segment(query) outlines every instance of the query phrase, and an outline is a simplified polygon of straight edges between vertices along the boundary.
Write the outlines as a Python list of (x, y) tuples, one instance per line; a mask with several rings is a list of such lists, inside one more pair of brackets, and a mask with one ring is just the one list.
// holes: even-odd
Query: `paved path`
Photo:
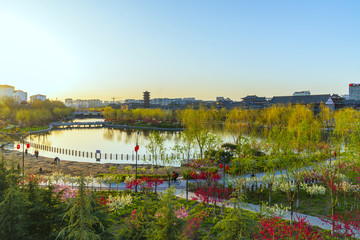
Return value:
[[(323, 222), (322, 220), (317, 217), (300, 213), (294, 212), (293, 215), (293, 219), (296, 219), (296, 215), (297, 216), (301, 218), (305, 218), (305, 220), (309, 222), (310, 225), (319, 227), (326, 230), (331, 230), (331, 225), (332, 224)], [(241, 208), (245, 210), (248, 210), (254, 212), (259, 213), (260, 211), (259, 205), (249, 204), (251, 203), (245, 203)], [(179, 190), (176, 192), (176, 196), (180, 198), (186, 198), (186, 194), (184, 190)], [(286, 211), (286, 213), (282, 218), (286, 220), (290, 220), (290, 211)], [(193, 192), (189, 192), (188, 197), (190, 198), (188, 199), (196, 198), (196, 196)], [(357, 239), (360, 239), (360, 234), (357, 233), (356, 236)], [(233, 207), (232, 203), (226, 207)], [(357, 230), (353, 231), (356, 232), (356, 231)]]

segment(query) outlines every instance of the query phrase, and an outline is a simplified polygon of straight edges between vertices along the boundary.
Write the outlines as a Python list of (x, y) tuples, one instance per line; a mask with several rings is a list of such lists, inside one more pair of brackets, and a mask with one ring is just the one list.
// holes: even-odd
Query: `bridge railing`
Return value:
[[(34, 143), (28, 142), (32, 148), (39, 150), (56, 153), (63, 155), (69, 155), (67, 156), (86, 158), (91, 159), (95, 159), (95, 152), (76, 150), (72, 149), (55, 147), (51, 146)], [(137, 154), (137, 160), (139, 161), (150, 162), (154, 160), (162, 160), (171, 158), (180, 161), (184, 161), (188, 157), (183, 154), (176, 155), (172, 154), (157, 155), (143, 154)], [(117, 153), (101, 153), (101, 159), (106, 160), (131, 161), (136, 161), (136, 153), (129, 154)], [(194, 154), (190, 157), (194, 159), (200, 158), (200, 154)]]

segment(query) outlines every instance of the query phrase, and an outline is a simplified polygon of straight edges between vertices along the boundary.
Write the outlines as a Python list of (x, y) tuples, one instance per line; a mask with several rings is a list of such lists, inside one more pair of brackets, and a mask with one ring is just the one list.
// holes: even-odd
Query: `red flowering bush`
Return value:
[(328, 218), (319, 218), (324, 222), (329, 224), (333, 224), (334, 233), (333, 234), (334, 237), (349, 238), (354, 238), (360, 234), (360, 211), (353, 210), (355, 211), (349, 211), (345, 214), (341, 214), (337, 213), (332, 216)]
[(126, 188), (128, 189), (132, 189), (137, 186), (138, 188), (139, 186), (142, 191), (147, 191), (151, 189), (155, 186), (157, 186), (163, 183), (164, 182), (163, 180), (156, 177), (152, 177), (144, 176), (142, 178), (133, 180), (126, 183)]
[(286, 222), (279, 217), (267, 218), (262, 218), (260, 221), (260, 232), (253, 237), (256, 239), (272, 240), (275, 239), (295, 239), (293, 240), (304, 239), (314, 240), (321, 239), (325, 239), (322, 233), (311, 227), (307, 221), (303, 218), (296, 216), (296, 222), (292, 225)]

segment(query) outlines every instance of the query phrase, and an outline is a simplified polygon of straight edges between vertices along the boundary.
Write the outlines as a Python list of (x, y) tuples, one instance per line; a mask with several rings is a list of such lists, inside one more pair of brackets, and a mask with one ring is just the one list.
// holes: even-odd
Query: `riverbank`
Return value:
[[(129, 172), (135, 174), (135, 164), (122, 164), (104, 163), (106, 164), (96, 163), (78, 162), (72, 161), (65, 159), (61, 159), (59, 164), (54, 164), (54, 159), (42, 156), (40, 155), (37, 159), (33, 154), (29, 154), (24, 156), (25, 169), (25, 173), (40, 174), (39, 169), (42, 168), (42, 172), (41, 175), (52, 175), (52, 173), (57, 172), (74, 176), (84, 175), (85, 176), (91, 176), (95, 177), (99, 174), (108, 173), (127, 174), (125, 167), (132, 166), (133, 170)], [(15, 151), (11, 150), (3, 150), (3, 157), (8, 168), (12, 167), (17, 168), (19, 163), (22, 169), (23, 160), (23, 156), (22, 152)], [(138, 169), (145, 167), (150, 170), (151, 166), (149, 165), (138, 164)], [(166, 174), (165, 170), (161, 167), (158, 171), (158, 174)], [(179, 173), (182, 173), (181, 167), (176, 167), (173, 169)], [(110, 171), (110, 167), (116, 166), (116, 171)]]

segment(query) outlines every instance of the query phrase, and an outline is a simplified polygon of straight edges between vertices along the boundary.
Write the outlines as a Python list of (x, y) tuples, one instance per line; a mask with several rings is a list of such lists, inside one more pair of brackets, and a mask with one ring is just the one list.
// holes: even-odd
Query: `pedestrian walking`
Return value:
[(60, 164), (60, 158), (58, 156), (57, 161), (58, 159), (58, 164)]
[(54, 160), (54, 162), (52, 163), (56, 165), (58, 161), (57, 158), (59, 157), (55, 157)]
[(43, 170), (41, 166), (39, 169), (40, 174), (41, 174)]
[(28, 149), (26, 147), (25, 151), (25, 155), (29, 154), (28, 153)]

